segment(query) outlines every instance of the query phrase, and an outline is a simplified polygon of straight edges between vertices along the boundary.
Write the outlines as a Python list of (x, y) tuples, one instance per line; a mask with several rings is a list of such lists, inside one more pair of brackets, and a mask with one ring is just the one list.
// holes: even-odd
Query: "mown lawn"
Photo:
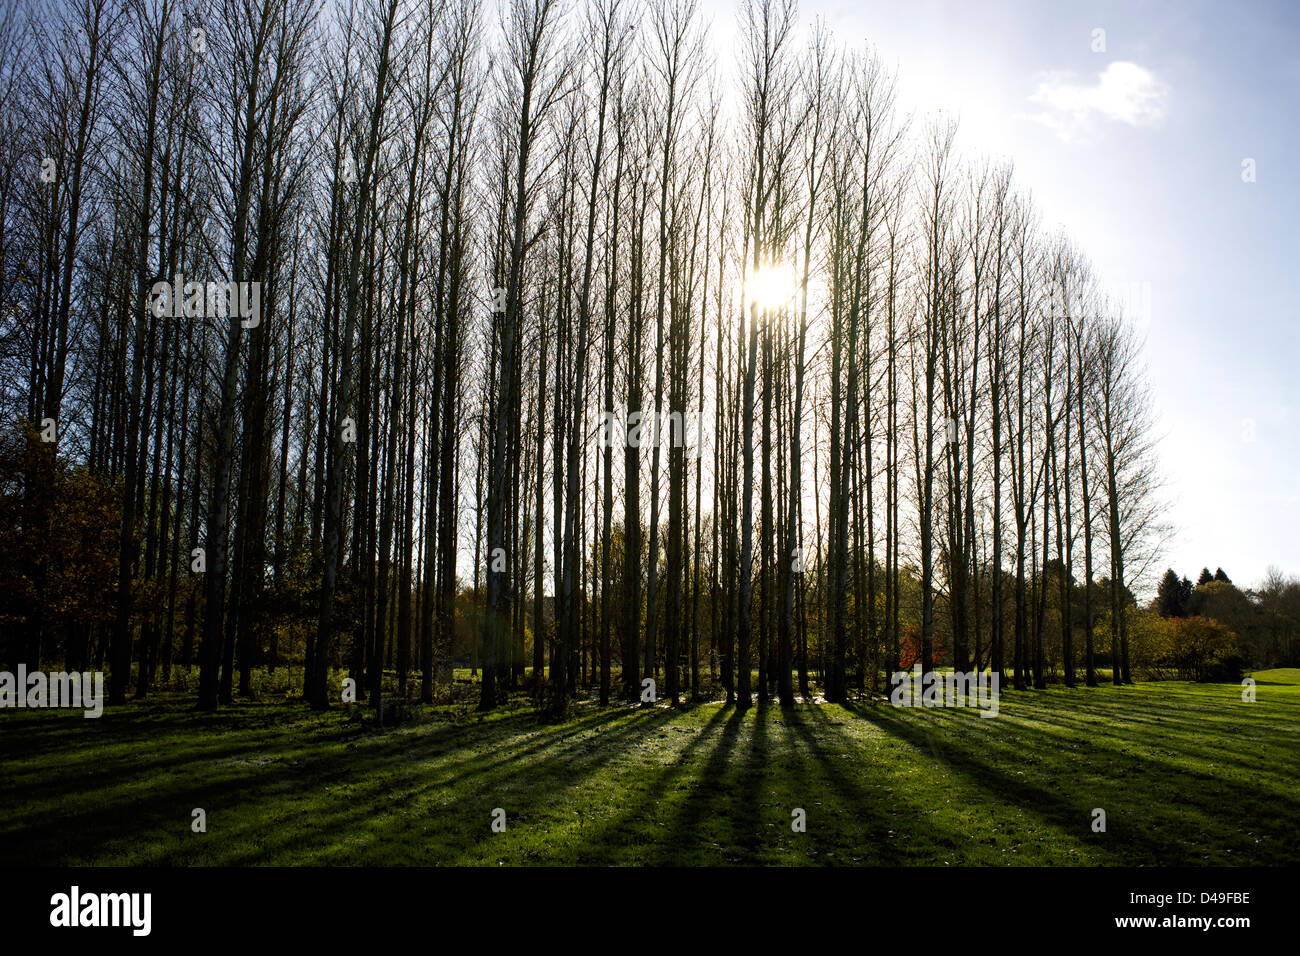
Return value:
[[(740, 864), (1242, 865), (1300, 863), (1300, 670), (1259, 672), (1256, 703), (1243, 703), (1238, 685), (1159, 684), (1002, 694), (1000, 716), (985, 720), (974, 709), (895, 709), (886, 704), (770, 706), (741, 713), (721, 705), (602, 709), (584, 705), (564, 724), (542, 724), (522, 705), (486, 716), (444, 710), (398, 729), (372, 730), (341, 708), (321, 716), (294, 702), (243, 703), (210, 715), (193, 711), (191, 695), (174, 694), (108, 711), (97, 721), (70, 712), (0, 711), (0, 864), (138, 865), (351, 864)], [(207, 811), (207, 833), (190, 830), (194, 807)], [(1093, 808), (1106, 810), (1107, 832), (1092, 832)], [(793, 809), (806, 810), (807, 832), (791, 831)], [(491, 831), (495, 808), (505, 810), (506, 831)]]

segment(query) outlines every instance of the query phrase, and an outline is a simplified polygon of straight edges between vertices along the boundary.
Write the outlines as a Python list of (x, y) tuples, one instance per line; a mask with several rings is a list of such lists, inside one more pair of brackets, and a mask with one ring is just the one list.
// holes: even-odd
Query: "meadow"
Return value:
[[(983, 719), (975, 709), (897, 709), (884, 702), (737, 708), (719, 704), (604, 708), (580, 703), (563, 723), (543, 723), (522, 700), (483, 716), (465, 706), (430, 708), (397, 727), (376, 728), (360, 708), (314, 713), (299, 701), (270, 694), (211, 713), (196, 711), (192, 693), (166, 692), (89, 719), (66, 711), (0, 712), (0, 862), (5, 864), (126, 865), (874, 864), (879, 865), (1276, 865), (1300, 862), (1300, 669), (1257, 672), (1256, 701), (1244, 703), (1240, 686), (1171, 682), (1003, 693), (997, 719)], [(204, 810), (206, 833), (192, 828), (196, 808)], [(1105, 810), (1106, 831), (1094, 830), (1095, 809)], [(800, 809), (807, 829), (795, 831)]]

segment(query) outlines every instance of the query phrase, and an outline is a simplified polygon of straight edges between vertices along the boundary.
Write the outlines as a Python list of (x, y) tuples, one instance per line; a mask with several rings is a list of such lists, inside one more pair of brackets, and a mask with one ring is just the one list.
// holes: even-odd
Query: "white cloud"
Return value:
[(1037, 88), (1028, 100), (1046, 108), (1027, 117), (1054, 130), (1064, 139), (1070, 139), (1089, 128), (1098, 120), (1114, 121), (1137, 127), (1157, 125), (1165, 115), (1168, 87), (1150, 71), (1132, 62), (1118, 61), (1109, 64), (1092, 83), (1079, 81), (1073, 73), (1052, 72), (1039, 75)]

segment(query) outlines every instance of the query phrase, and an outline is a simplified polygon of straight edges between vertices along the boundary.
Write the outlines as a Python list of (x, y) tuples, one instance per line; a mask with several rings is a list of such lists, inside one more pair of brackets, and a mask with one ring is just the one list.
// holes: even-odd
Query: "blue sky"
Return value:
[[(1123, 303), (1145, 334), (1170, 519), (1177, 529), (1162, 562), (1193, 578), (1203, 565), (1222, 566), (1238, 585), (1255, 585), (1270, 564), (1300, 575), (1300, 331), (1300, 229), (1300, 4), (1153, 2), (964, 2), (944, 0), (857, 4), (802, 0), (800, 25), (822, 16), (842, 44), (873, 44), (899, 71), (900, 105), (922, 117), (939, 109), (959, 117), (962, 152), (1014, 159), (1018, 183), (1031, 189), (1046, 228), (1064, 227), (1091, 259), (1105, 289)], [(732, 43), (736, 7), (726, 0), (703, 0), (723, 50)], [(1254, 159), (1255, 183), (1242, 182), (1245, 159)], [(1104, 30), (1105, 51), (1094, 52), (1098, 29)]]

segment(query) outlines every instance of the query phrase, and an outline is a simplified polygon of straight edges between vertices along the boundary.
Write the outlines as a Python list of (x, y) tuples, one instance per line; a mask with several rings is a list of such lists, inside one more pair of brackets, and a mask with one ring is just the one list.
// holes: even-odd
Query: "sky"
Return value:
[[(899, 73), (899, 105), (922, 120), (940, 110), (959, 119), (958, 144), (964, 154), (1014, 160), (1016, 181), (1031, 192), (1046, 230), (1065, 229), (1091, 261), (1104, 289), (1122, 305), (1144, 336), (1168, 519), (1174, 529), (1160, 562), (1195, 580), (1202, 566), (1222, 567), (1238, 586), (1255, 586), (1270, 565), (1300, 575), (1300, 298), (1300, 4), (1280, 2), (980, 2), (976, 0), (909, 0), (903, 3), (801, 0), (801, 28), (821, 17), (843, 45), (875, 48)], [(734, 47), (736, 6), (732, 0), (701, 0), (722, 58)]]

